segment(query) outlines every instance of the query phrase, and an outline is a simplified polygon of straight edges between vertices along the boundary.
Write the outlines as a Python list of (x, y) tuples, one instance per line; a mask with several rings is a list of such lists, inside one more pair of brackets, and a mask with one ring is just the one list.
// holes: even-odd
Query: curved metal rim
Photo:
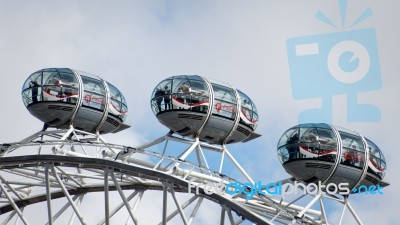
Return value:
[[(168, 174), (158, 171), (132, 165), (128, 165), (123, 163), (95, 158), (80, 158), (67, 156), (47, 155), (31, 155), (29, 156), (20, 156), (0, 158), (0, 169), (9, 169), (25, 167), (32, 167), (41, 166), (44, 164), (52, 164), (62, 166), (99, 169), (112, 168), (116, 171), (131, 175), (139, 175), (144, 176), (149, 179), (163, 181), (174, 184), (174, 189), (182, 192), (187, 191), (188, 182)], [(199, 188), (200, 195), (218, 204), (225, 205), (245, 218), (257, 224), (270, 224), (270, 223), (238, 204), (222, 196), (215, 194), (207, 195), (203, 188)], [(46, 201), (46, 194), (43, 195), (35, 196), (29, 199), (25, 199), (20, 201), (16, 201), (17, 206), (25, 206), (40, 202)], [(103, 186), (99, 187), (95, 187), (71, 189), (67, 190), (72, 194), (76, 194), (100, 191), (104, 190)], [(154, 185), (149, 186), (125, 185), (124, 189), (132, 189), (137, 188), (155, 190), (162, 190), (162, 187)], [(12, 208), (9, 204), (0, 208), (0, 214), (8, 212), (12, 210)], [(51, 193), (52, 197), (59, 198), (64, 197), (64, 193), (57, 192)]]

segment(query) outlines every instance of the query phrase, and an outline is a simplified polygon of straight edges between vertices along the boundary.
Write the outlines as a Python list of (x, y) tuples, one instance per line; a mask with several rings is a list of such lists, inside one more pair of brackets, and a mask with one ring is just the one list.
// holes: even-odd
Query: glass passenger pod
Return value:
[(205, 81), (200, 76), (194, 75), (182, 75), (180, 76), (175, 76), (167, 79), (159, 83), (153, 91), (151, 103), (154, 114), (158, 114), (166, 111), (175, 110), (192, 111), (196, 112), (207, 113), (209, 106), (209, 94), (207, 85)]
[(383, 154), (377, 145), (368, 139), (366, 137), (366, 141), (368, 146), (369, 153), (368, 168), (368, 172), (369, 172), (378, 176), (382, 179), (384, 178), (386, 171), (386, 162)]
[(338, 144), (335, 134), (330, 126), (325, 124), (303, 124), (294, 127), (286, 131), (280, 139), (278, 145), (278, 156), (281, 163), (284, 164), (288, 162), (293, 160), (304, 159), (313, 159), (323, 161), (331, 162), (335, 162), (337, 155), (337, 148)]
[(228, 144), (255, 138), (260, 135), (254, 133), (258, 120), (258, 116), (256, 108), (254, 104), (248, 96), (241, 92), (239, 92), (229, 85), (216, 81), (212, 81), (197, 75), (181, 75), (168, 78), (159, 83), (152, 92), (151, 105), (152, 111), (160, 122), (171, 130), (184, 136), (193, 135), (198, 135), (201, 140), (213, 144), (220, 143), (224, 143)]
[[(50, 68), (37, 71), (28, 77), (23, 86), (22, 95), (24, 103), (30, 113), (51, 127), (62, 128), (67, 128), (71, 123), (75, 128), (90, 132), (98, 130), (102, 133), (117, 132), (130, 126), (123, 124), (128, 111), (126, 100), (119, 90), (99, 77), (85, 72), (73, 70), (65, 68)], [(107, 97), (107, 89), (110, 93)]]
[[(384, 175), (386, 170), (386, 163), (383, 155), (379, 148), (371, 141), (361, 136), (356, 132), (342, 128), (325, 124), (302, 124), (291, 128), (285, 132), (279, 141), (278, 146), (278, 156), (280, 161), (287, 172), (297, 179), (307, 182), (314, 182), (319, 181), (338, 184), (341, 183), (347, 183), (350, 189), (356, 187), (376, 185), (386, 186), (390, 184), (382, 181)], [(369, 160), (365, 159), (368, 152), (369, 154)]]

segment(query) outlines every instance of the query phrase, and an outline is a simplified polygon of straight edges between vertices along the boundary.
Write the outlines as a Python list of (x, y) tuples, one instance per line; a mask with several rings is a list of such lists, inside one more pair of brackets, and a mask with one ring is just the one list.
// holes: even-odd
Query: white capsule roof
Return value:
[(230, 85), (219, 82), (209, 80), (203, 77), (196, 75), (180, 75), (170, 77), (160, 82), (155, 88), (152, 94), (151, 103), (152, 110), (160, 122), (171, 130), (184, 136), (197, 136), (202, 140), (213, 144), (217, 143), (220, 144), (233, 143), (241, 141), (248, 141), (261, 135), (254, 132), (256, 128), (258, 120), (258, 115), (256, 107), (252, 100), (245, 94)]
[(302, 124), (292, 127), (283, 134), (278, 144), (278, 156), (280, 161), (287, 172), (297, 179), (307, 182), (314, 183), (320, 181), (324, 183), (348, 183), (351, 189), (359, 187), (362, 185), (369, 186), (375, 185), (386, 186), (389, 184), (382, 180), (386, 171), (386, 162), (383, 154), (376, 144), (354, 131), (339, 127), (321, 123), (311, 123), (309, 124)]
[(128, 113), (128, 108), (125, 98), (119, 90), (108, 82), (97, 76), (84, 72), (67, 68), (46, 68), (38, 71), (30, 75), (23, 85), (22, 92), (23, 101), (29, 112), (48, 126), (58, 128), (66, 128), (72, 125), (76, 128), (89, 132), (98, 132), (102, 133), (117, 132), (130, 126), (123, 123)]

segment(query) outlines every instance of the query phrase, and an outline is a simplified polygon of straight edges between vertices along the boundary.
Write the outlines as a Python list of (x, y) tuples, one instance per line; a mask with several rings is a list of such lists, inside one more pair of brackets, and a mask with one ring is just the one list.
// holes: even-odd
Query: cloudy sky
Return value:
[[(279, 164), (276, 154), (276, 145), (283, 132), (290, 127), (299, 123), (300, 113), (307, 109), (320, 108), (327, 96), (332, 99), (332, 123), (358, 131), (378, 144), (386, 155), (388, 170), (385, 180), (392, 184), (379, 196), (355, 196), (354, 206), (365, 224), (393, 224), (400, 219), (397, 209), (397, 202), (400, 198), (399, 187), (400, 164), (396, 160), (399, 121), (398, 112), (400, 108), (398, 102), (400, 78), (400, 65), (397, 61), (400, 50), (398, 39), (400, 32), (400, 2), (393, 0), (380, 1), (366, 0), (349, 0), (343, 27), (339, 4), (347, 1), (327, 0), (235, 1), (176, 1), (146, 0), (124, 1), (22, 1), (0, 0), (0, 73), (3, 81), (0, 91), (2, 97), (0, 143), (20, 140), (42, 128), (41, 123), (24, 108), (20, 95), (22, 84), (29, 75), (39, 69), (51, 67), (68, 67), (100, 75), (120, 89), (127, 99), (129, 108), (128, 122), (133, 128), (108, 138), (126, 144), (135, 145), (167, 133), (167, 129), (158, 123), (151, 111), (149, 101), (153, 88), (163, 79), (176, 74), (196, 74), (227, 82), (240, 89), (256, 103), (260, 117), (258, 130), (264, 136), (252, 142), (231, 147), (233, 153), (255, 179), (269, 182), (289, 177)], [(374, 65), (379, 65), (377, 73), (367, 75), (377, 77), (381, 83), (371, 90), (367, 88), (353, 91), (350, 85), (341, 93), (326, 94), (322, 87), (319, 95), (302, 99), (293, 91), (294, 85), (291, 81), (295, 62), (289, 61), (287, 39), (314, 35), (316, 41), (322, 46), (326, 44), (321, 34), (331, 34), (334, 40), (338, 33), (361, 29), (373, 29), (377, 35), (372, 39), (379, 51), (373, 55)], [(374, 105), (381, 113), (376, 121), (369, 120), (364, 111), (357, 111), (366, 121), (348, 120), (346, 101), (349, 93), (356, 94), (359, 102)], [(368, 7), (372, 13), (366, 20), (348, 28)], [(319, 9), (336, 27), (328, 25), (315, 17)], [(311, 83), (316, 80), (306, 80), (301, 83), (306, 93), (310, 87), (316, 89)], [(325, 60), (328, 54), (322, 50), (315, 56)], [(355, 34), (354, 38), (368, 39)], [(321, 76), (330, 76), (321, 72)]]

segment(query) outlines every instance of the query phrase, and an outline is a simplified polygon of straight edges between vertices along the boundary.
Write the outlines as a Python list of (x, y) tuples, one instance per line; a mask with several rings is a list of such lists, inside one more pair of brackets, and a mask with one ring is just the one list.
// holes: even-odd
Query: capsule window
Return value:
[(84, 88), (83, 103), (84, 106), (91, 107), (97, 109), (104, 110), (105, 106), (105, 89), (103, 83), (99, 80), (84, 76), (81, 76)]
[(347, 133), (339, 131), (340, 136), (342, 141), (342, 154), (341, 163), (347, 165), (360, 168), (363, 168), (365, 161), (364, 153), (365, 151), (363, 143), (361, 137)]
[(42, 101), (55, 101), (71, 103), (76, 103), (78, 96), (78, 83), (74, 74), (70, 70), (64, 69), (62, 73), (54, 69), (50, 70), (46, 69), (46, 70), (36, 72), (29, 77), (25, 83), (23, 87), (24, 91), (22, 93), (25, 105)]
[(286, 162), (286, 161), (294, 159), (299, 158), (299, 129), (300, 128), (296, 127), (291, 129), (285, 132), (285, 133), (280, 139), (278, 145), (278, 155), (281, 162), (282, 163)]
[(193, 111), (206, 113), (208, 111), (209, 101), (209, 95), (206, 83), (203, 81), (193, 80), (189, 80), (190, 89), (185, 91), (184, 91), (186, 87), (182, 87), (183, 91), (185, 94), (190, 105), (190, 109)]
[(234, 90), (230, 88), (215, 84), (212, 84), (212, 85), (214, 92), (214, 104), (212, 113), (215, 115), (227, 118), (233, 120), (235, 119), (236, 115), (236, 98)]
[(107, 82), (110, 92), (109, 112), (109, 113), (120, 118), (123, 122), (125, 120), (127, 113), (128, 110), (126, 101), (122, 94), (121, 94), (119, 90), (109, 83)]
[(240, 98), (241, 107), (240, 112), (240, 123), (241, 123), (248, 126), (254, 130), (256, 127), (258, 120), (258, 116), (256, 108), (254, 104), (249, 97), (240, 91), (238, 91)]
[(40, 71), (31, 75), (25, 82), (23, 86), (23, 90), (22, 94), (23, 98), (23, 101), (25, 105), (26, 106), (32, 103), (35, 103), (39, 101), (42, 101), (42, 86), (41, 88), (42, 80), (42, 72)]
[(278, 147), (280, 147), (284, 145), (290, 144), (294, 144), (294, 143), (298, 144), (299, 140), (299, 136), (298, 131), (299, 133), (299, 128), (297, 127), (290, 129), (283, 134), (278, 143)]
[(171, 105), (172, 82), (172, 79), (168, 79), (163, 81), (157, 86), (153, 92), (153, 100), (156, 104), (157, 108), (153, 108), (153, 110), (156, 109), (158, 113), (159, 112), (173, 109), (173, 105)]
[(202, 112), (206, 113), (208, 109), (209, 101), (209, 95), (206, 83), (203, 81), (191, 78), (196, 78), (196, 76), (189, 76), (191, 79), (186, 79), (178, 78), (173, 80), (173, 89), (172, 100), (174, 109), (189, 110), (198, 112)]
[(369, 152), (369, 160), (368, 167), (369, 165), (368, 171), (373, 173), (381, 177), (382, 179), (385, 174), (386, 166), (386, 165), (384, 157), (377, 145), (376, 145), (371, 141), (367, 139), (368, 148)]
[(337, 153), (337, 140), (335, 135), (333, 131), (328, 129), (317, 128), (318, 138), (320, 147), (319, 154), (319, 160), (329, 161), (334, 162), (336, 161)]
[(151, 103), (153, 112), (157, 114), (164, 111), (175, 110), (189, 110), (191, 111), (207, 113), (208, 109), (209, 101), (209, 96), (207, 84), (198, 76), (192, 75), (184, 76), (182, 75), (167, 79), (159, 83), (153, 91)]
[(318, 140), (317, 129), (315, 128), (308, 128), (300, 127), (300, 132), (299, 157), (302, 158), (317, 158), (319, 155), (319, 151), (320, 149)]

